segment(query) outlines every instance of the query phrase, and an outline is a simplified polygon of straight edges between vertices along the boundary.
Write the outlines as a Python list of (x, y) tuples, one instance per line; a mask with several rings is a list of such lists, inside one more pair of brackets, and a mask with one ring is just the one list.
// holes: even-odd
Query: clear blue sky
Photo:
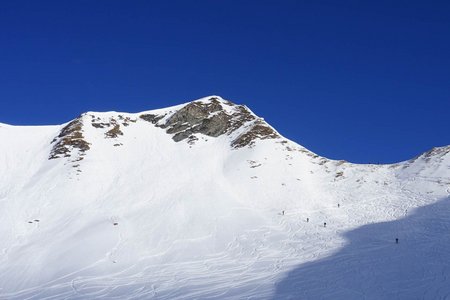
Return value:
[(213, 94), (247, 105), (285, 136), (323, 156), (355, 162), (393, 162), (408, 159), (432, 147), (450, 144), (450, 1), (320, 1), (247, 1), (243, 0), (149, 1), (102, 0), (90, 1), (31, 1), (11, 0), (0, 2), (0, 122), (14, 124), (58, 124), (66, 122), (87, 110), (102, 111), (112, 110), (134, 112), (173, 105)]

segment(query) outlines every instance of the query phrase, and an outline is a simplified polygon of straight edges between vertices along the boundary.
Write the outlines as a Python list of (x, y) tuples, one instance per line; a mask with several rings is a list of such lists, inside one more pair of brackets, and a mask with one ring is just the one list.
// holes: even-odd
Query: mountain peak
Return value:
[(236, 105), (236, 104), (228, 100), (226, 100), (220, 96), (216, 95), (211, 95), (209, 96), (194, 100), (188, 103), (196, 102), (200, 102), (207, 103), (214, 102), (223, 104), (228, 105)]
[(172, 134), (173, 140), (177, 142), (187, 139), (190, 144), (198, 140), (197, 134), (201, 134), (212, 137), (218, 137), (222, 135), (230, 136), (232, 139), (231, 145), (235, 148), (239, 148), (253, 145), (256, 139), (272, 139), (281, 137), (276, 131), (244, 105), (237, 105), (216, 95), (190, 102), (177, 111), (163, 114), (142, 114), (139, 118), (151, 122), (156, 126), (165, 129), (168, 134)]
[(103, 138), (118, 140), (113, 146), (121, 146), (120, 138), (127, 132), (128, 127), (132, 127), (138, 123), (144, 122), (166, 132), (176, 142), (187, 141), (190, 145), (194, 144), (203, 136), (216, 138), (223, 136), (228, 137), (231, 147), (235, 149), (253, 146), (257, 140), (282, 138), (273, 128), (244, 105), (239, 105), (218, 96), (209, 96), (180, 105), (167, 108), (154, 110), (136, 114), (112, 112), (103, 113), (89, 112), (83, 114), (63, 127), (57, 137), (52, 141), (53, 147), (49, 159), (54, 159), (64, 157), (71, 157), (75, 161), (82, 160), (92, 143), (90, 137), (86, 137), (85, 131), (88, 125), (89, 131), (93, 130)]

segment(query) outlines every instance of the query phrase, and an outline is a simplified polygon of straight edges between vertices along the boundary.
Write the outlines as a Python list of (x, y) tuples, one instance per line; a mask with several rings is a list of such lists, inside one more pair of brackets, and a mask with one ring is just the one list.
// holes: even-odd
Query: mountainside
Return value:
[(248, 108), (214, 96), (177, 106), (139, 113), (89, 112), (62, 126), (12, 126), (0, 123), (0, 299), (92, 299), (106, 297), (110, 299), (193, 299), (198, 298), (251, 299), (381, 299), (442, 299), (450, 296), (450, 146), (435, 148), (411, 160), (390, 165), (361, 165), (324, 158), (285, 138)]

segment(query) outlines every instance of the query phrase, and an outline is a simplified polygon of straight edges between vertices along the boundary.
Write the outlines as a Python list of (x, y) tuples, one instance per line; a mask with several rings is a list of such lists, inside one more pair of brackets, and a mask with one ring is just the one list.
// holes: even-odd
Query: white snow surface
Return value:
[[(253, 146), (235, 149), (230, 146), (231, 136), (210, 137), (198, 133), (196, 143), (175, 142), (165, 130), (139, 118), (143, 113), (89, 112), (82, 116), (84, 138), (91, 146), (81, 161), (76, 155), (48, 160), (54, 141), (64, 126), (20, 126), (0, 125), (0, 299), (359, 299), (450, 299), (450, 146), (437, 148), (413, 160), (391, 165), (360, 165), (323, 158), (284, 138), (257, 140)], [(106, 122), (128, 117), (128, 126), (121, 126), (122, 135), (105, 139), (106, 128), (94, 128), (90, 123), (93, 118)], [(186, 105), (145, 112), (170, 115)], [(221, 99), (223, 109), (234, 110), (224, 103)], [(208, 97), (198, 100), (208, 104)]]

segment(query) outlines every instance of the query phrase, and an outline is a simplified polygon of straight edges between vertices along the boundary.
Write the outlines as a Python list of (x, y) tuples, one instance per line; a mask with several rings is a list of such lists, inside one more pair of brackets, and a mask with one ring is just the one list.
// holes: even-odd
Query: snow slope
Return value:
[(391, 165), (360, 165), (326, 159), (283, 137), (246, 107), (233, 104), (215, 95), (178, 106), (134, 114), (111, 112), (88, 112), (71, 122), (58, 126), (23, 127), (0, 124), (0, 299), (144, 299), (202, 299), (209, 298), (232, 299), (381, 299), (450, 298), (450, 158), (450, 147), (435, 148), (412, 160)]

